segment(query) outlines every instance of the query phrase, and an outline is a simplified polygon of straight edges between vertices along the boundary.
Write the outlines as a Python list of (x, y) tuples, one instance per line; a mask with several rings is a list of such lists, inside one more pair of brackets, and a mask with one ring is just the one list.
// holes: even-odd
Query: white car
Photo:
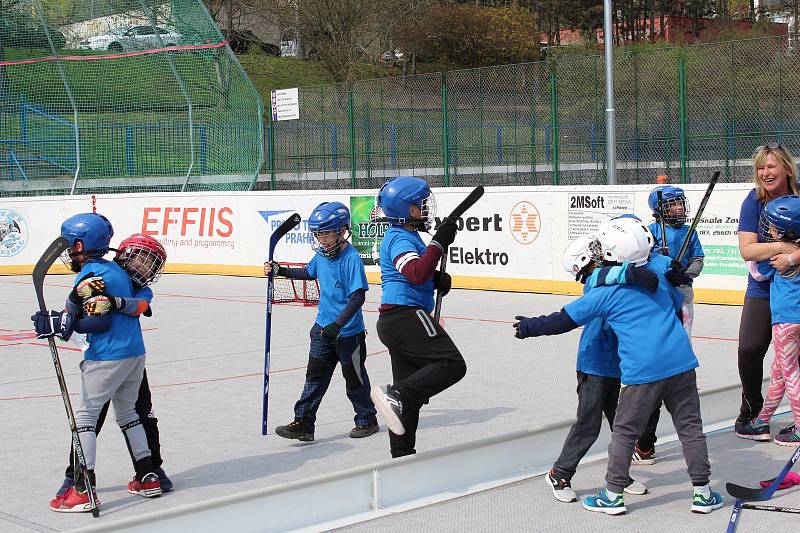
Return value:
[(180, 44), (182, 35), (156, 26), (135, 26), (129, 28), (125, 27), (115, 29), (103, 34), (87, 38), (78, 43), (81, 49), (106, 50), (113, 52), (124, 52), (159, 48), (165, 46), (175, 46)]

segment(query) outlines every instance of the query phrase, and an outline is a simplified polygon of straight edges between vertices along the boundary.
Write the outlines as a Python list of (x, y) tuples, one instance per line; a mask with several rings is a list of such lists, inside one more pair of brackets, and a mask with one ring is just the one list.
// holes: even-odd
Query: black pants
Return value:
[(749, 420), (756, 417), (763, 407), (762, 385), (763, 375), (763, 362), (772, 338), (771, 316), (769, 299), (761, 298), (745, 297), (742, 311), (739, 332), (738, 359), (738, 367), (742, 389), (742, 401), (740, 409), (740, 418)]
[[(139, 391), (138, 397), (135, 405), (135, 409), (144, 428), (151, 454), (152, 463), (154, 468), (159, 468), (163, 462), (160, 452), (160, 444), (158, 426), (158, 421), (152, 412), (152, 407), (151, 394), (145, 368)], [(71, 446), (69, 457), (69, 465), (65, 472), (65, 477), (76, 479), (75, 478), (74, 472), (75, 468), (75, 455), (74, 450)], [(110, 405), (110, 400), (103, 407), (100, 413), (95, 429), (98, 436), (103, 425)], [(131, 454), (132, 463), (135, 467), (135, 462)]]
[(434, 396), (461, 380), (466, 375), (466, 364), (460, 352), (443, 328), (423, 309), (416, 307), (398, 306), (380, 313), (377, 323), (377, 332), (382, 343), (388, 348), (391, 359), (394, 385), (400, 393), (403, 406), (402, 422), (406, 433), (400, 436), (389, 432), (391, 453), (394, 458), (415, 453), (415, 440), (421, 406)]

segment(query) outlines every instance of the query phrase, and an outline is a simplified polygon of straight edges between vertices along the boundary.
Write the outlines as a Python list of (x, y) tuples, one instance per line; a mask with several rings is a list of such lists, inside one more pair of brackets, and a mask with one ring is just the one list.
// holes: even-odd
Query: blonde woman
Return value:
[[(757, 261), (766, 260), (780, 273), (800, 262), (800, 252), (797, 245), (787, 242), (766, 242), (759, 237), (758, 224), (765, 205), (770, 201), (785, 195), (800, 193), (797, 181), (797, 168), (795, 160), (790, 151), (779, 144), (770, 143), (759, 147), (753, 155), (754, 169), (753, 181), (755, 186), (742, 203), (739, 220), (738, 235), (740, 254), (748, 264), (750, 271), (740, 323), (738, 354), (738, 366), (742, 388), (742, 402), (736, 424), (737, 435), (747, 439), (745, 428), (759, 413), (763, 406), (762, 386), (764, 358), (772, 338), (772, 330), (769, 295), (770, 291), (770, 281), (758, 275), (755, 265)], [(793, 426), (782, 431), (794, 432)]]

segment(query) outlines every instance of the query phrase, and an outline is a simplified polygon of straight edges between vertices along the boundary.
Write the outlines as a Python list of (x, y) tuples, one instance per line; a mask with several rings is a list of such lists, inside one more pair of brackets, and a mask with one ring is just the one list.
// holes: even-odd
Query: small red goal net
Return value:
[[(291, 279), (275, 276), (274, 280), (273, 296), (272, 303), (301, 303), (305, 306), (314, 306), (319, 304), (319, 286), (317, 280), (305, 280)], [(287, 268), (302, 268), (306, 267), (306, 263), (281, 263), (281, 265)]]

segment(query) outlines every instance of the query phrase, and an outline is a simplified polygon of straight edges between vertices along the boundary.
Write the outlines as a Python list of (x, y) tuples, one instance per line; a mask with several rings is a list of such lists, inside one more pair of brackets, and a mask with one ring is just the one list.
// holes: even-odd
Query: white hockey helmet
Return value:
[(617, 263), (628, 262), (636, 266), (641, 266), (647, 263), (654, 240), (650, 231), (642, 222), (632, 218), (624, 217), (610, 220), (602, 224), (598, 229), (597, 238), (600, 244), (601, 252), (601, 260), (606, 263)]
[(580, 237), (571, 242), (565, 250), (563, 258), (563, 266), (566, 272), (572, 275), (577, 279), (584, 268), (597, 259), (597, 250), (598, 252), (597, 237), (595, 234), (589, 234)]

